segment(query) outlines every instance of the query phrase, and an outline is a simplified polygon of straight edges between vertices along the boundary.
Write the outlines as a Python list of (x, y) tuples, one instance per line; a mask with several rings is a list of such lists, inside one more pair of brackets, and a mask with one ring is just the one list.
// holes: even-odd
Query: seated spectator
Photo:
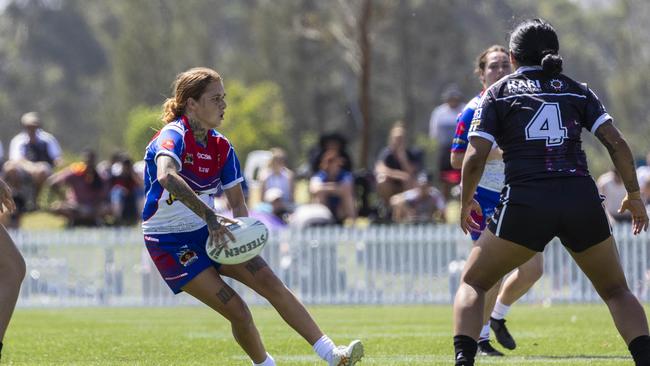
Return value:
[(336, 150), (342, 158), (343, 162), (342, 168), (347, 171), (353, 172), (352, 161), (347, 151), (347, 141), (344, 136), (336, 132), (332, 132), (321, 135), (318, 146), (315, 147), (310, 150), (309, 155), (310, 172), (312, 175), (320, 170), (320, 163), (325, 152), (329, 150)]
[(283, 198), (283, 191), (276, 187), (268, 189), (264, 194), (263, 199), (255, 208), (254, 211), (270, 215), (277, 222), (286, 225), (291, 211), (290, 207), (286, 203)]
[(33, 192), (32, 178), (28, 175), (26, 171), (15, 166), (18, 162), (8, 161), (3, 165), (3, 176), (5, 181), (12, 191), (12, 197), (16, 205), (16, 209), (11, 213), (5, 212), (0, 215), (0, 223), (9, 228), (19, 228), (21, 219), (23, 214), (34, 209)]
[(292, 205), (294, 201), (294, 174), (286, 165), (286, 153), (281, 148), (272, 148), (270, 150), (272, 154), (268, 167), (260, 173), (260, 178), (262, 186), (262, 198), (271, 189), (278, 189), (281, 193), (281, 198), (286, 205)]
[(393, 221), (400, 223), (416, 223), (445, 222), (445, 203), (443, 195), (437, 189), (432, 186), (432, 175), (423, 173), (418, 176), (416, 187), (395, 195), (391, 197), (391, 202)]
[(124, 154), (121, 154), (112, 165), (110, 170), (109, 187), (109, 193), (112, 217), (114, 225), (132, 225), (137, 223), (139, 219), (139, 214), (141, 211), (141, 203), (139, 200), (143, 186), (143, 177), (137, 174), (134, 169), (132, 160)]
[[(4, 167), (5, 173), (11, 169), (18, 169), (22, 170), (29, 175), (32, 181), (33, 189), (33, 196), (27, 197), (28, 205), (35, 205), (37, 197), (44, 182), (51, 175), (53, 168), (59, 164), (61, 160), (61, 149), (56, 139), (50, 134), (44, 131), (41, 127), (41, 121), (39, 115), (35, 112), (30, 112), (23, 115), (21, 119), (21, 123), (24, 131), (15, 136), (10, 142), (9, 155), (9, 160), (16, 163)], [(14, 174), (12, 171), (8, 174)]]
[(103, 224), (110, 211), (108, 204), (107, 185), (95, 168), (95, 153), (86, 149), (83, 153), (83, 161), (74, 163), (68, 167), (50, 177), (46, 182), (50, 189), (50, 194), (60, 199), (52, 204), (50, 212), (63, 216), (67, 219), (69, 226), (94, 226)]
[(313, 175), (310, 181), (309, 188), (312, 198), (312, 202), (321, 204), (329, 208), (335, 218), (337, 223), (342, 223), (347, 219), (356, 219), (355, 202), (353, 192), (354, 179), (351, 173), (343, 169), (344, 161), (336, 150), (329, 150), (324, 153), (322, 157), (319, 171)]
[(619, 222), (631, 222), (631, 215), (629, 210), (622, 214), (618, 212), (622, 202), (627, 193), (625, 187), (619, 174), (616, 170), (613, 169), (606, 173), (605, 173), (598, 178), (596, 182), (600, 193), (605, 196), (604, 202), (603, 203), (606, 211), (611, 218)]
[(416, 186), (416, 180), (418, 173), (422, 170), (423, 162), (423, 151), (412, 148), (407, 148), (406, 142), (405, 129), (402, 122), (397, 122), (392, 128), (389, 135), (388, 146), (383, 149), (378, 158), (375, 166), (376, 186), (377, 192), (386, 208), (390, 207), (390, 198), (394, 195), (403, 192)]

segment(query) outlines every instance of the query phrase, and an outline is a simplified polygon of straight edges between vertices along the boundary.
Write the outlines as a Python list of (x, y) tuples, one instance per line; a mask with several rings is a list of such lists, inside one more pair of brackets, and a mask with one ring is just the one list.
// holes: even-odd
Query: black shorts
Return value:
[(603, 198), (599, 194), (595, 183), (591, 177), (563, 177), (506, 185), (502, 191), (500, 201), (488, 226), (489, 230), (500, 238), (519, 244), (535, 251), (542, 252), (547, 243), (557, 236), (564, 246), (575, 252), (581, 252), (607, 239), (611, 234), (611, 228), (602, 203)]

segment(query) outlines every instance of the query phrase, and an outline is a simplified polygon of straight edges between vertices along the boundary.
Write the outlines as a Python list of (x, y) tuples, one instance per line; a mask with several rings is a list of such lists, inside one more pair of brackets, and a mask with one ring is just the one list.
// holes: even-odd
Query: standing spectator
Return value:
[(627, 192), (620, 175), (614, 168), (608, 172), (600, 176), (597, 180), (597, 184), (600, 194), (605, 196), (604, 204), (607, 214), (613, 219), (618, 222), (631, 222), (631, 216), (629, 212), (619, 213), (619, 210), (621, 203), (626, 196)]
[(35, 202), (42, 186), (45, 181), (52, 173), (52, 169), (60, 163), (61, 159), (61, 149), (56, 139), (50, 134), (44, 131), (41, 127), (41, 120), (37, 112), (31, 112), (24, 114), (21, 118), (21, 124), (24, 130), (13, 138), (10, 143), (9, 154), (9, 160), (17, 163), (10, 165), (6, 168), (17, 169), (22, 169), (31, 177), (33, 185), (33, 196), (28, 199)]
[(456, 85), (452, 84), (446, 88), (442, 95), (444, 103), (435, 108), (431, 115), (429, 125), (429, 136), (433, 139), (437, 141), (439, 178), (442, 185), (442, 189), (445, 200), (449, 200), (451, 193), (451, 188), (460, 183), (460, 170), (453, 168), (450, 163), (450, 151), (456, 127), (457, 118), (462, 111), (465, 105), (462, 101), (463, 95)]
[(321, 159), (320, 170), (311, 178), (309, 187), (313, 202), (322, 204), (328, 207), (336, 219), (337, 223), (342, 223), (347, 219), (356, 219), (355, 203), (353, 193), (353, 188), (354, 180), (352, 174), (348, 171), (343, 169), (344, 160), (336, 150), (328, 150), (323, 155)]
[(260, 179), (262, 182), (262, 197), (265, 197), (266, 192), (271, 189), (276, 188), (280, 190), (282, 194), (280, 198), (283, 200), (285, 205), (291, 205), (294, 201), (294, 174), (286, 165), (286, 154), (284, 150), (280, 148), (272, 148), (270, 150), (272, 155), (267, 168), (260, 173)]
[(63, 200), (54, 202), (51, 209), (52, 213), (63, 216), (67, 219), (70, 226), (82, 225), (91, 226), (102, 224), (109, 211), (107, 203), (107, 185), (96, 170), (95, 163), (95, 152), (86, 149), (83, 154), (83, 161), (75, 163), (48, 178), (46, 183), (50, 188), (50, 192)]
[(422, 173), (417, 177), (417, 186), (411, 189), (395, 195), (391, 199), (391, 204), (393, 217), (393, 221), (400, 223), (427, 223), (436, 221), (441, 222), (445, 222), (445, 202), (441, 192), (432, 186), (432, 177), (430, 174)]
[(421, 150), (412, 148), (407, 148), (405, 130), (402, 121), (397, 121), (389, 132), (388, 146), (383, 149), (379, 156), (375, 166), (375, 173), (377, 185), (377, 192), (383, 203), (385, 208), (390, 208), (390, 198), (396, 194), (415, 187), (417, 175), (422, 169), (423, 163), (423, 154)]

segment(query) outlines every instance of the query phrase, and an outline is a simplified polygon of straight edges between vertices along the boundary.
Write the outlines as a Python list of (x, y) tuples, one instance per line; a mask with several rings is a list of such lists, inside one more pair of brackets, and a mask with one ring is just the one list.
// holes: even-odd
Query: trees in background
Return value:
[[(554, 24), (560, 33), (567, 74), (589, 82), (606, 104), (641, 156), (649, 148), (650, 122), (644, 104), (650, 90), (650, 76), (644, 72), (650, 65), (650, 6), (643, 0), (598, 1), (594, 0), (549, 2), (502, 0), (475, 1), (469, 0), (368, 0), (350, 1), (188, 0), (181, 2), (171, 0), (94, 2), (78, 0), (9, 0), (0, 15), (0, 126), (5, 146), (19, 127), (20, 114), (35, 109), (43, 115), (46, 128), (54, 132), (67, 150), (77, 151), (86, 146), (98, 146), (105, 154), (121, 146), (140, 151), (141, 140), (124, 139), (134, 120), (149, 119), (171, 93), (171, 84), (176, 74), (192, 66), (210, 66), (221, 72), (226, 82), (229, 105), (223, 131), (241, 151), (281, 144), (294, 157), (305, 157), (310, 144), (321, 132), (338, 131), (348, 135), (357, 165), (369, 165), (384, 142), (389, 127), (397, 118), (405, 121), (411, 137), (425, 135), (431, 109), (440, 102), (440, 93), (451, 81), (459, 84), (468, 99), (480, 88), (473, 71), (476, 53), (492, 43), (506, 44), (508, 31), (522, 18), (541, 15)], [(610, 163), (597, 157), (592, 164), (601, 170)], [(600, 148), (587, 139), (587, 149)]]

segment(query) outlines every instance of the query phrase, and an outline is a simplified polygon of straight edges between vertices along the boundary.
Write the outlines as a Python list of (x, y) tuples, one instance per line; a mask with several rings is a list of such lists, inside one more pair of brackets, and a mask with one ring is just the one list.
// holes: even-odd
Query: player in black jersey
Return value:
[(646, 316), (642, 307), (627, 285), (611, 230), (595, 184), (587, 169), (586, 157), (581, 147), (580, 135), (583, 128), (593, 132), (607, 148), (615, 166), (622, 176), (628, 194), (622, 203), (621, 211), (630, 210), (633, 218), (633, 234), (637, 234), (648, 229), (648, 216), (640, 196), (633, 158), (630, 148), (595, 94), (587, 87), (562, 74), (562, 59), (559, 55), (559, 40), (551, 25), (540, 19), (522, 21), (510, 36), (510, 60), (516, 72), (493, 84), (484, 94), (470, 126), (470, 141), (463, 164), (461, 207), (461, 226), (465, 232), (479, 227), (469, 213), (481, 210), (472, 198), (493, 143), (501, 147), (505, 164), (506, 184), (491, 222), (470, 253), (454, 303), (456, 366), (473, 365), (481, 323), (484, 295), (500, 278), (535, 255), (555, 236), (559, 237), (609, 308), (617, 328), (627, 345), (637, 365), (650, 366), (650, 340)]

